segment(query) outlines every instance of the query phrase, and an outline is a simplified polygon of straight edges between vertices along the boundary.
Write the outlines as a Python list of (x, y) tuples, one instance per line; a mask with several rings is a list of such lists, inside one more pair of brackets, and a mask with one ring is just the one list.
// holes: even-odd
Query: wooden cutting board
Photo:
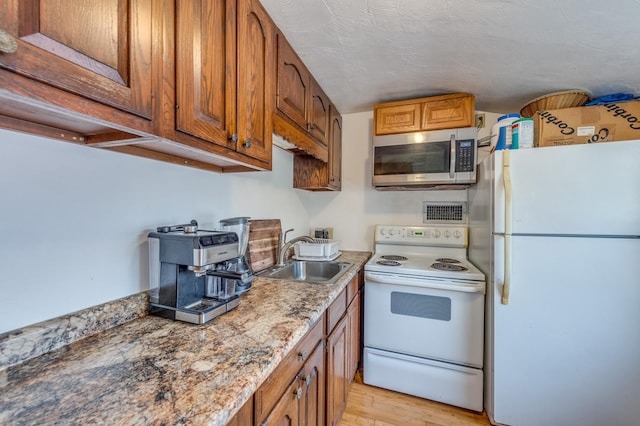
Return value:
[(261, 271), (274, 265), (277, 261), (278, 253), (277, 254), (279, 240), (282, 232), (281, 223), (280, 219), (270, 219), (266, 220), (250, 220), (248, 249), (251, 266), (254, 273)]

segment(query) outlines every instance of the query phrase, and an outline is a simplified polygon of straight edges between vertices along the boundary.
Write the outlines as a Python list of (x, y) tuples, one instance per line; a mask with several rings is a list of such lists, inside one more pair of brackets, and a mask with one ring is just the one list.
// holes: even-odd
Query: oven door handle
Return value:
[(395, 275), (381, 274), (367, 272), (365, 275), (365, 283), (377, 283), (427, 288), (473, 293), (485, 293), (485, 287), (484, 282), (481, 282), (472, 284), (467, 282), (452, 280), (441, 281), (424, 278), (403, 277)]

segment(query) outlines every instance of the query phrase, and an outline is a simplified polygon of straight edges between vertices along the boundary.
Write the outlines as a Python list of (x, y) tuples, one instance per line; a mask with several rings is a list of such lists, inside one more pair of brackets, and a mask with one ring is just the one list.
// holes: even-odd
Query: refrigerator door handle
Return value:
[(504, 250), (504, 281), (501, 301), (504, 305), (509, 304), (511, 280), (511, 244), (512, 222), (512, 189), (510, 171), (510, 151), (505, 149), (503, 157), (503, 178), (505, 197), (505, 227)]

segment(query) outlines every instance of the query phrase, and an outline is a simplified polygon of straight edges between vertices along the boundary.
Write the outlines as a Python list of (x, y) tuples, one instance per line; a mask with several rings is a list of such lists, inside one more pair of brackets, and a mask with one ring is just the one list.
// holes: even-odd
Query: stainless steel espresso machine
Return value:
[(240, 303), (235, 288), (235, 283), (248, 278), (242, 274), (221, 270), (227, 260), (238, 258), (239, 239), (235, 232), (199, 230), (197, 222), (193, 220), (188, 224), (157, 227), (157, 232), (148, 233), (150, 274), (150, 314), (201, 325), (237, 307)]

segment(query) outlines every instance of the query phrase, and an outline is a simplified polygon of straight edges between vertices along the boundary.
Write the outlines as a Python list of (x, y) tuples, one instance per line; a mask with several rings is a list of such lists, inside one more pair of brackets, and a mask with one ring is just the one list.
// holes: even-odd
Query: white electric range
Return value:
[(364, 383), (479, 411), (483, 410), (483, 349), (485, 276), (466, 259), (467, 227), (458, 225), (403, 226), (394, 225), (377, 225), (375, 231), (375, 253), (365, 266), (364, 351)]

